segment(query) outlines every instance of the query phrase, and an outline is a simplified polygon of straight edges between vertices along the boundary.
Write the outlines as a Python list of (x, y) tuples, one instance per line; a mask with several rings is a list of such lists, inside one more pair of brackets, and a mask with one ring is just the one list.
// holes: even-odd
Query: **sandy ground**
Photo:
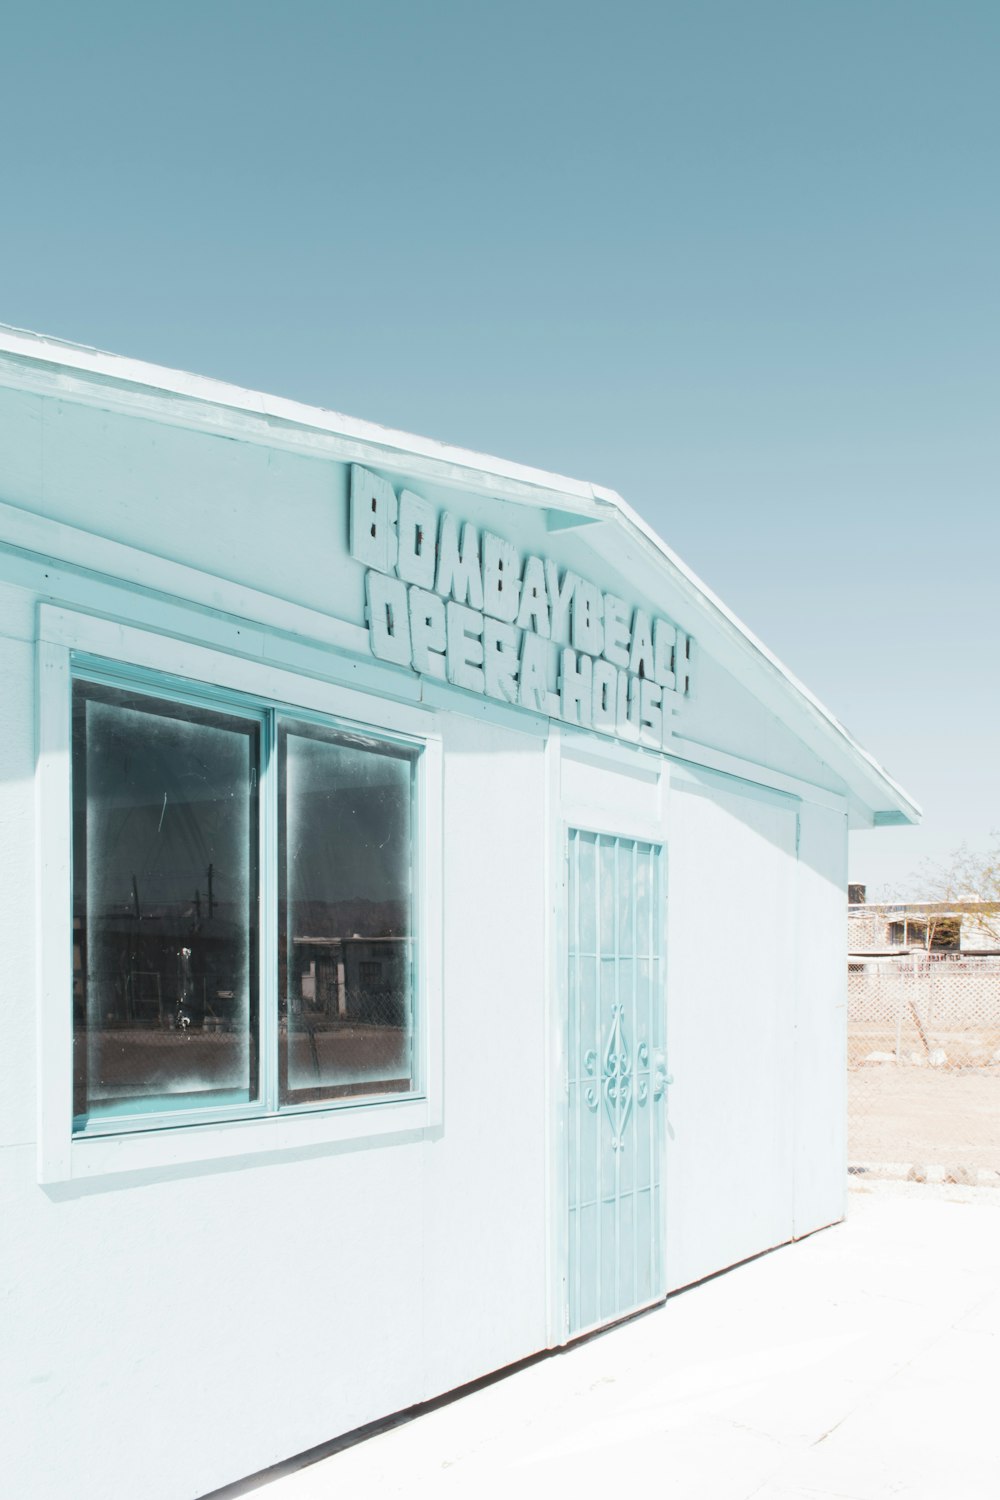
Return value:
[(951, 1168), (1000, 1173), (1000, 1069), (955, 1070), (888, 1063), (867, 1063), (848, 1071), (849, 1138), (848, 1157), (851, 1163), (931, 1164)]

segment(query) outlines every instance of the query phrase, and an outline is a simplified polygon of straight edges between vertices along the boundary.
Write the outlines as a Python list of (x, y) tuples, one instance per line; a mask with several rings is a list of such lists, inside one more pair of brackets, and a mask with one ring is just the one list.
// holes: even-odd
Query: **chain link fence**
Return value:
[(848, 1170), (929, 1180), (1000, 1184), (1000, 956), (968, 956), (961, 953), (908, 952), (898, 956), (851, 959), (848, 971)]

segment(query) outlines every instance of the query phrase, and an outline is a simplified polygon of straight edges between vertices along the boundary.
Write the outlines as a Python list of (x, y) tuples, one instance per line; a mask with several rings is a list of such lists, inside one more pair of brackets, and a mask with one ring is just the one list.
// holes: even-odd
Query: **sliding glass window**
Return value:
[(275, 705), (200, 701), (199, 694), (103, 681), (96, 676), (74, 681), (72, 751), (73, 827), (74, 1114), (77, 1133), (186, 1123), (415, 1092), (413, 834), (418, 748), (326, 722), (286, 718)]
[(279, 935), (284, 1016), (280, 1034), (281, 1099), (288, 1104), (362, 1093), (407, 1091), (411, 1086), (412, 848), (413, 752), (310, 725), (280, 722), (278, 743), (281, 779), (279, 796), (280, 878)]

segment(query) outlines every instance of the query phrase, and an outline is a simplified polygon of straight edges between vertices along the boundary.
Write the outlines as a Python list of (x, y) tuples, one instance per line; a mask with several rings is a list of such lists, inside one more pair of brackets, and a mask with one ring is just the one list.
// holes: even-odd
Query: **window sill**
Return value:
[(441, 1124), (440, 1111), (428, 1098), (409, 1096), (401, 1100), (343, 1106), (328, 1110), (314, 1110), (221, 1123), (75, 1138), (59, 1161), (41, 1159), (39, 1176), (42, 1183), (57, 1183), (136, 1173), (173, 1173), (176, 1169), (214, 1163), (238, 1163), (280, 1154), (301, 1155), (358, 1144), (374, 1144), (381, 1140), (425, 1131)]

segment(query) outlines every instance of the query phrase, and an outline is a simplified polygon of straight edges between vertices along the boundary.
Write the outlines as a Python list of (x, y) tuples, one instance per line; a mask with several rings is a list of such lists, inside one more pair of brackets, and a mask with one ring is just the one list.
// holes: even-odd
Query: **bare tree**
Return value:
[(993, 831), (993, 847), (984, 852), (971, 850), (964, 843), (939, 864), (925, 863), (913, 879), (921, 894), (922, 917), (926, 910), (928, 931), (927, 946), (931, 943), (931, 925), (936, 922), (938, 926), (960, 915), (973, 927), (978, 928), (994, 943), (1000, 943), (1000, 834)]

